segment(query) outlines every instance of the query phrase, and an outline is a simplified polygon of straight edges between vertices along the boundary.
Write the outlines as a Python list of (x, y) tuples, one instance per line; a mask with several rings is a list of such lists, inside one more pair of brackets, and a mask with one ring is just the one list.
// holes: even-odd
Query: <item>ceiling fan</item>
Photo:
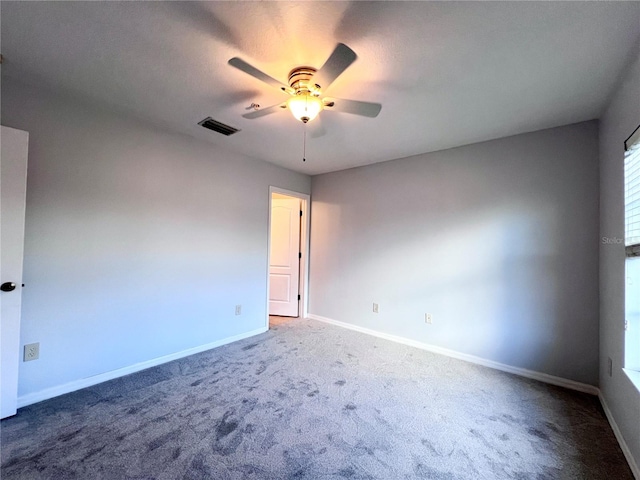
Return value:
[(289, 99), (285, 102), (261, 109), (257, 109), (242, 116), (248, 119), (256, 119), (279, 111), (288, 109), (294, 117), (305, 124), (317, 117), (322, 110), (331, 110), (373, 118), (377, 116), (381, 110), (381, 104), (360, 101), (323, 97), (324, 93), (339, 76), (356, 60), (357, 56), (354, 51), (340, 42), (319, 71), (312, 67), (304, 66), (294, 68), (288, 75), (289, 85), (285, 85), (277, 80), (237, 57), (230, 59), (228, 63), (232, 66), (290, 95)]

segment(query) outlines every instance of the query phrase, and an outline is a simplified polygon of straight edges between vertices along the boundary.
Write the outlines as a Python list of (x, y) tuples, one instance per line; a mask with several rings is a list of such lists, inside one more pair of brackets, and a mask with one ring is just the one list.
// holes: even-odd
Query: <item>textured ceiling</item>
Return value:
[[(161, 127), (203, 139), (218, 148), (232, 150), (308, 174), (327, 172), (599, 117), (629, 57), (638, 54), (640, 31), (640, 2), (342, 2), (1, 2), (1, 52), (4, 56), (2, 76), (59, 89), (145, 119)], [(303, 126), (286, 111), (251, 121), (241, 117), (252, 102), (267, 106), (287, 100), (285, 95), (226, 64), (236, 55), (286, 84), (288, 72), (298, 65), (321, 66), (339, 41), (348, 45), (359, 55), (357, 61), (330, 87), (329, 96), (382, 103), (382, 113), (374, 119), (327, 111), (308, 125), (307, 162), (302, 162)], [(227, 138), (196, 125), (207, 115), (243, 130)]]

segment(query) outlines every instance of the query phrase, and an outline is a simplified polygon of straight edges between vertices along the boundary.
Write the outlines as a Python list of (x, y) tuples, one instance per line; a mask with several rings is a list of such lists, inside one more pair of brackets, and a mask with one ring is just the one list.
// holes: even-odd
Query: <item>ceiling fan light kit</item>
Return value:
[(293, 96), (287, 101), (287, 106), (296, 119), (306, 124), (308, 122), (316, 118), (324, 106), (319, 97), (307, 93)]

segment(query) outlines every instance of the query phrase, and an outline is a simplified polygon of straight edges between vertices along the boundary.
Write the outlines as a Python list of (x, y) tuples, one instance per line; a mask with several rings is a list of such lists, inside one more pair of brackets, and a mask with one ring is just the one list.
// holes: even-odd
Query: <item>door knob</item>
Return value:
[(16, 286), (16, 284), (12, 282), (5, 282), (0, 286), (0, 290), (4, 291), (5, 292), (9, 292), (15, 290)]

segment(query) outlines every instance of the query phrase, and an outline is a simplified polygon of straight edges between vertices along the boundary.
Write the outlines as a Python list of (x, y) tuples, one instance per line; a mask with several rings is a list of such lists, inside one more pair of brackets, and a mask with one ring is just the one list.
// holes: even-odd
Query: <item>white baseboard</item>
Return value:
[(188, 349), (175, 353), (100, 374), (67, 383), (18, 397), (17, 404), (19, 408), (97, 384), (133, 373), (208, 350), (256, 335), (266, 332), (268, 330), (268, 326), (247, 332), (220, 340), (196, 347)]
[(394, 335), (388, 334), (313, 314), (308, 314), (307, 318), (331, 324), (413, 347), (480, 365), (525, 377), (537, 380), (550, 384), (594, 395), (599, 395), (599, 390), (597, 387), (579, 382), (539, 372), (512, 366), (475, 356), (436, 346)]
[(640, 480), (640, 469), (633, 456), (614, 418), (602, 393), (600, 392), (598, 396), (606, 416), (611, 426), (615, 436), (619, 444), (636, 480)]

